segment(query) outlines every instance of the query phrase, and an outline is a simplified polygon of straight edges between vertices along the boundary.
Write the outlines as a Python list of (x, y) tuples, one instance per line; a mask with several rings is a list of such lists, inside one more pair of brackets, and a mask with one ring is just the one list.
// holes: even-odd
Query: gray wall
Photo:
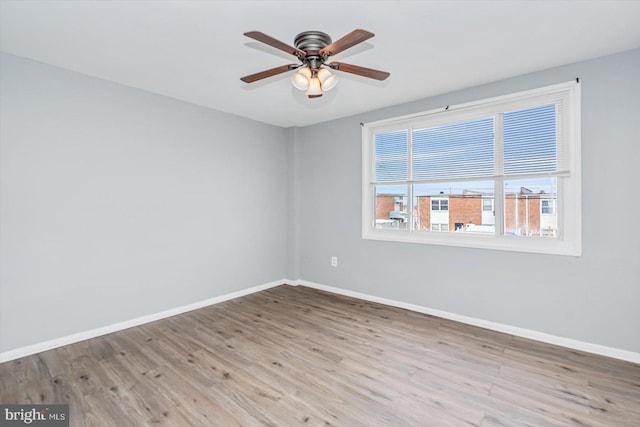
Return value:
[(0, 57), (1, 184), (0, 191), (0, 351), (5, 351), (153, 313), (254, 286), (287, 276), (287, 218), (286, 131), (274, 127), (9, 55)]
[[(640, 352), (640, 199), (638, 195), (640, 176), (640, 49), (620, 54), (531, 74), (340, 120), (298, 129), (296, 155), (298, 163), (295, 177), (301, 189), (299, 197), (299, 276), (306, 280), (455, 313), (602, 345)], [(583, 246), (581, 258), (361, 240), (361, 123), (568, 81), (577, 77), (582, 81)], [(330, 255), (339, 256), (339, 268), (330, 268)]]

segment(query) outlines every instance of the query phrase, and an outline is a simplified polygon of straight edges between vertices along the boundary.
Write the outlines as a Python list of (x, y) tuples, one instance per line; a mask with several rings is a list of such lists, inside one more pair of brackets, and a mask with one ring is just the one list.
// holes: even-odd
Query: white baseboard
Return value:
[(302, 280), (291, 280), (283, 279), (190, 304), (133, 319), (27, 346), (0, 353), (0, 363), (70, 344), (104, 335), (194, 310), (285, 284), (296, 286), (300, 285), (325, 291), (422, 313), (512, 335), (573, 349), (614, 358), (640, 364), (640, 353), (610, 347), (557, 336), (514, 326), (484, 320), (385, 298)]
[(362, 293), (302, 280), (286, 283), (295, 284), (347, 296), (422, 313), (471, 325), (520, 337), (582, 351), (640, 364), (640, 353), (610, 347), (581, 341), (500, 323), (485, 320), (461, 315), (417, 305), (374, 296)]
[(70, 344), (115, 332), (180, 314), (250, 294), (281, 285), (296, 282), (292, 281), (280, 280), (276, 281), (200, 301), (194, 303), (147, 315), (121, 322), (90, 330), (23, 347), (0, 353), (0, 363)]

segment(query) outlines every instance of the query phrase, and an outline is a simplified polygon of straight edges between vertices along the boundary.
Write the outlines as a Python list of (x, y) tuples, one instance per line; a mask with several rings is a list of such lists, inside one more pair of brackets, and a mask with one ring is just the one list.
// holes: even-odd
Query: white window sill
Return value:
[(412, 232), (393, 230), (370, 229), (363, 232), (363, 239), (397, 242), (447, 246), (520, 252), (572, 256), (581, 256), (581, 245), (574, 238), (572, 243), (558, 238), (515, 236), (473, 235), (451, 232), (434, 232), (416, 231)]

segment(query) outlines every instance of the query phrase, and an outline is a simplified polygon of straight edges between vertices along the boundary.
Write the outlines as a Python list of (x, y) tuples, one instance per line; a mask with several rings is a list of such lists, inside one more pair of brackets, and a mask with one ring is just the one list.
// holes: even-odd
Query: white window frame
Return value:
[[(566, 83), (432, 110), (420, 113), (362, 124), (362, 238), (366, 239), (511, 251), (576, 256), (581, 256), (582, 250), (581, 154), (580, 113), (580, 83), (574, 81)], [(558, 124), (557, 130), (567, 142), (566, 161), (568, 173), (557, 178), (558, 186), (558, 198), (556, 205), (560, 235), (554, 238), (503, 235), (501, 228), (504, 223), (504, 204), (503, 179), (499, 175), (487, 179), (495, 182), (494, 207), (496, 214), (496, 233), (485, 235), (454, 233), (428, 233), (421, 230), (388, 230), (375, 228), (375, 185), (388, 185), (375, 182), (375, 134), (407, 129), (420, 128), (467, 120), (498, 112), (529, 108), (556, 101), (562, 99), (564, 110), (562, 116), (563, 122)], [(408, 223), (412, 225), (414, 204), (411, 185), (419, 183), (410, 178), (405, 182), (408, 186)], [(495, 149), (502, 151), (501, 130), (496, 129)]]

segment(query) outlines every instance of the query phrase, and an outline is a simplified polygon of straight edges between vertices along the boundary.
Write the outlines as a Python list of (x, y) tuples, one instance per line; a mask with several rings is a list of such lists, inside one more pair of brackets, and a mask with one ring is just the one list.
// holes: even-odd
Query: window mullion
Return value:
[(370, 137), (369, 147), (370, 151), (370, 155), (368, 159), (369, 163), (369, 171), (370, 169), (369, 178), (369, 182), (372, 183), (377, 180), (376, 171), (376, 141), (375, 132), (371, 132)]
[(408, 181), (413, 181), (413, 126), (409, 126), (407, 130), (408, 134), (407, 136), (408, 158)]
[[(503, 122), (503, 113), (500, 112), (495, 115), (494, 120), (494, 175), (497, 177), (502, 177), (504, 173), (504, 145)], [(504, 218), (505, 212), (504, 189), (504, 182), (502, 178), (496, 178), (494, 181), (494, 209), (495, 231), (496, 235), (500, 236), (504, 235)]]
[(408, 220), (407, 228), (409, 233), (413, 232), (414, 216), (413, 186), (410, 182), (412, 181), (413, 177), (413, 126), (409, 126), (407, 138), (408, 138), (408, 171), (407, 194), (408, 198), (407, 205), (407, 222)]

